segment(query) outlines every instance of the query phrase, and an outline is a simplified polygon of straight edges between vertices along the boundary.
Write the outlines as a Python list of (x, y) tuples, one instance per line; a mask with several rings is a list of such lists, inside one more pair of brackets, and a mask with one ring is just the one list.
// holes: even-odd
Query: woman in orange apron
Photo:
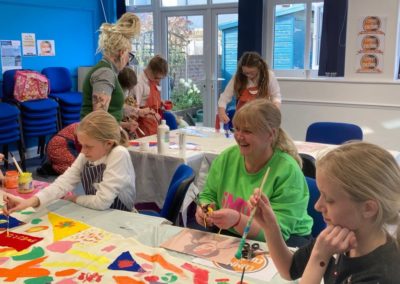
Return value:
[(164, 102), (161, 100), (160, 85), (160, 81), (168, 74), (168, 65), (166, 60), (158, 54), (152, 58), (143, 72), (139, 74), (138, 82), (133, 91), (140, 109), (141, 108), (139, 120), (138, 119), (139, 127), (144, 133), (137, 134), (141, 137), (156, 134), (158, 125), (161, 120), (163, 112), (162, 107)]
[(265, 98), (271, 101), (280, 108), (281, 100), (280, 87), (272, 71), (269, 69), (267, 64), (259, 54), (255, 52), (244, 52), (238, 63), (237, 70), (235, 76), (230, 80), (223, 93), (221, 93), (218, 103), (218, 114), (221, 121), (227, 124), (230, 120), (226, 113), (227, 104), (232, 100), (235, 95), (236, 98), (236, 111), (246, 103), (256, 98)]

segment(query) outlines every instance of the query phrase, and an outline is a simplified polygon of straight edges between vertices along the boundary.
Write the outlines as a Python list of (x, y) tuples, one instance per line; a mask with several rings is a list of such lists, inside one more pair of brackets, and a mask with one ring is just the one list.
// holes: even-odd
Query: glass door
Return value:
[(180, 113), (190, 113), (196, 125), (214, 126), (217, 107), (217, 102), (219, 95), (223, 90), (236, 70), (237, 60), (237, 32), (238, 22), (237, 9), (220, 9), (216, 8), (190, 11), (170, 11), (162, 12), (162, 26), (166, 28), (161, 34), (162, 50), (167, 56), (169, 64), (169, 80), (165, 80), (163, 87), (165, 99), (173, 100), (175, 111), (184, 110)]
[(163, 26), (166, 30), (162, 33), (161, 37), (164, 52), (167, 56), (169, 67), (169, 79), (163, 86), (165, 97), (173, 102), (175, 111), (187, 121), (192, 118), (194, 123), (203, 125), (204, 117), (203, 105), (207, 96), (206, 71), (206, 55), (204, 51), (204, 14), (200, 12), (195, 12), (185, 11), (183, 12), (166, 12), (162, 13)]

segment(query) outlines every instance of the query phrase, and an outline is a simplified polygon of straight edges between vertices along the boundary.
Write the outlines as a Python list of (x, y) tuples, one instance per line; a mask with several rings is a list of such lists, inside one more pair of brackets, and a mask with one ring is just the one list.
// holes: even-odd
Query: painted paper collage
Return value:
[(13, 224), (19, 221), (21, 225), (10, 230), (8, 236), (6, 230), (0, 231), (0, 283), (8, 282), (32, 284), (53, 283), (61, 284), (96, 283), (139, 283), (143, 284), (150, 283), (154, 284), (161, 283), (240, 283), (240, 274), (234, 275), (227, 274), (181, 259), (170, 256), (165, 249), (148, 247), (131, 238), (126, 238), (80, 222), (49, 212), (38, 218), (29, 217), (32, 211), (26, 210), (21, 212), (13, 214)]

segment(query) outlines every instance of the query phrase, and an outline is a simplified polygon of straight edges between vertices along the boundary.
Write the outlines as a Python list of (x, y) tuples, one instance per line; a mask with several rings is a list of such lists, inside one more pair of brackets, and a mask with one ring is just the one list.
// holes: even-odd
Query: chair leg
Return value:
[(45, 143), (46, 137), (44, 136), (40, 136), (39, 138), (38, 149), (38, 153), (40, 153), (40, 158), (42, 159), (44, 157), (45, 147)]
[(24, 147), (23, 141), (20, 139), (18, 142), (18, 149), (20, 157), (21, 165), (24, 172), (26, 172), (26, 163)]

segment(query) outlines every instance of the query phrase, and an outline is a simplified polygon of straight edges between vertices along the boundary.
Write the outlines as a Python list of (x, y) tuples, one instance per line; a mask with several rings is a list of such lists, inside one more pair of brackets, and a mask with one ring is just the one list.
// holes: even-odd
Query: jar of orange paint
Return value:
[(4, 180), (4, 185), (6, 189), (11, 189), (18, 188), (19, 173), (17, 172), (19, 171), (6, 171), (6, 172)]

